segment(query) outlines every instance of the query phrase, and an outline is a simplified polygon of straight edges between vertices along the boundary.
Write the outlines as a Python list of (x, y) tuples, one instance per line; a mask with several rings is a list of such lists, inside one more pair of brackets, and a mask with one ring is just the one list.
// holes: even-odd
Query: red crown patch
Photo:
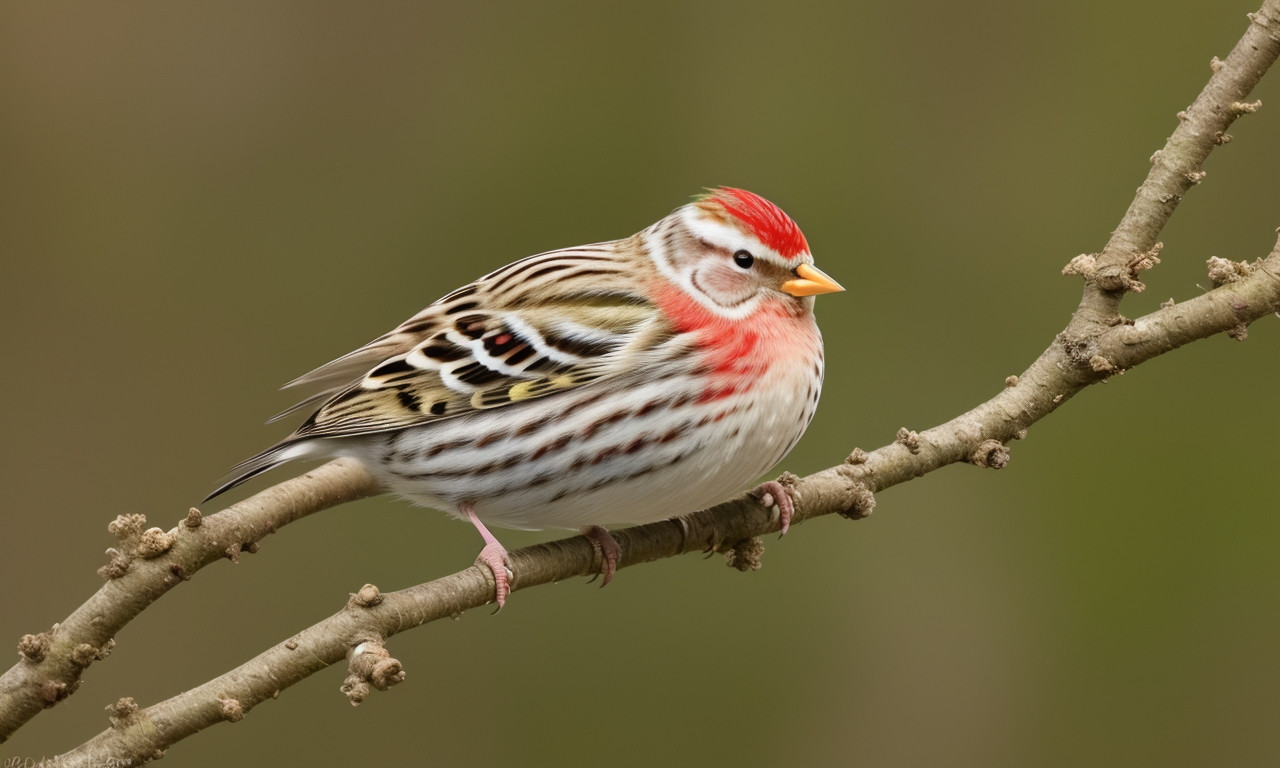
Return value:
[(717, 203), (736, 218), (764, 244), (779, 253), (782, 257), (790, 259), (809, 251), (807, 241), (796, 223), (776, 205), (764, 198), (746, 190), (722, 186), (711, 192), (703, 201)]

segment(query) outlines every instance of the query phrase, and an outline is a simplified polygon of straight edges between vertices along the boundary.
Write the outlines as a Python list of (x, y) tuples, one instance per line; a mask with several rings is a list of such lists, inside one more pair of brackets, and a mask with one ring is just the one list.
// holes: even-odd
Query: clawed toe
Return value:
[(459, 510), (468, 517), (486, 543), (477, 558), (476, 563), (485, 565), (490, 571), (495, 581), (495, 598), (499, 611), (504, 606), (507, 598), (511, 591), (511, 581), (515, 576), (511, 569), (507, 551), (479, 519), (470, 503), (459, 504)]
[(495, 597), (499, 610), (503, 607), (511, 591), (511, 580), (514, 575), (510, 568), (506, 550), (495, 541), (485, 545), (476, 560), (477, 565), (483, 565), (489, 569), (493, 576), (495, 583)]
[(609, 532), (601, 526), (595, 525), (582, 527), (582, 534), (592, 542), (593, 546), (601, 555), (601, 571), (589, 581), (593, 581), (598, 577), (603, 577), (601, 587), (606, 586), (612, 579), (616, 572), (620, 553), (620, 547)]
[(785, 535), (788, 531), (792, 519), (794, 515), (794, 502), (788, 489), (777, 481), (769, 481), (762, 484), (753, 492), (767, 509), (777, 505), (779, 513), (781, 535)]

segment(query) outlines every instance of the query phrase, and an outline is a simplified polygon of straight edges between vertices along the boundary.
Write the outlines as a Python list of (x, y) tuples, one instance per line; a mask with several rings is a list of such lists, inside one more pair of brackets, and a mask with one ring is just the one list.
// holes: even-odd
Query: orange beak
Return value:
[(794, 270), (798, 278), (782, 282), (781, 291), (796, 297), (811, 296), (821, 294), (845, 291), (843, 287), (814, 266), (807, 264), (801, 264)]

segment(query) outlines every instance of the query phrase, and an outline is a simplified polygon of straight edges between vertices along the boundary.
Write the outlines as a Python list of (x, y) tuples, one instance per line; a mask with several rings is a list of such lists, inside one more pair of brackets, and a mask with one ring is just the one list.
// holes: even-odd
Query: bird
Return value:
[[(605, 584), (615, 574), (619, 549), (605, 526), (659, 521), (700, 510), (732, 497), (783, 459), (799, 440), (816, 412), (823, 376), (823, 344), (813, 311), (816, 296), (845, 289), (815, 266), (807, 240), (793, 219), (766, 198), (737, 187), (711, 187), (662, 219), (628, 238), (541, 253), (508, 264), (440, 298), (383, 336), (284, 385), (314, 387), (316, 393), (271, 420), (312, 408), (295, 432), (236, 466), (206, 501), (288, 461), (341, 456), (357, 458), (391, 493), (471, 522), (485, 542), (477, 561), (492, 573), (499, 610), (506, 603), (513, 577), (507, 552), (487, 526), (512, 529), (577, 528), (599, 548)], [(773, 481), (758, 488), (760, 500), (778, 507), (784, 534), (794, 508), (786, 488)]]

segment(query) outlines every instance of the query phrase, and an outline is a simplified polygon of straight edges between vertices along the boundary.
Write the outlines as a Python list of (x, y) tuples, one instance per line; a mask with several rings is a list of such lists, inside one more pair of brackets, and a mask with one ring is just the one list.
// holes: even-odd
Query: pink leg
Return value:
[(762, 484), (753, 492), (767, 508), (778, 505), (782, 536), (787, 533), (794, 513), (794, 504), (790, 494), (784, 485), (776, 481), (769, 481)]
[(459, 510), (464, 512), (486, 542), (477, 559), (477, 563), (482, 563), (490, 569), (495, 581), (495, 595), (499, 610), (503, 607), (511, 590), (510, 583), (513, 574), (509, 566), (507, 551), (475, 514), (471, 503), (459, 504)]
[(601, 554), (602, 564), (600, 575), (603, 575), (602, 587), (610, 583), (617, 569), (617, 565), (620, 553), (620, 548), (609, 532), (603, 527), (596, 525), (582, 527), (581, 531), (583, 535), (591, 541), (593, 545)]

